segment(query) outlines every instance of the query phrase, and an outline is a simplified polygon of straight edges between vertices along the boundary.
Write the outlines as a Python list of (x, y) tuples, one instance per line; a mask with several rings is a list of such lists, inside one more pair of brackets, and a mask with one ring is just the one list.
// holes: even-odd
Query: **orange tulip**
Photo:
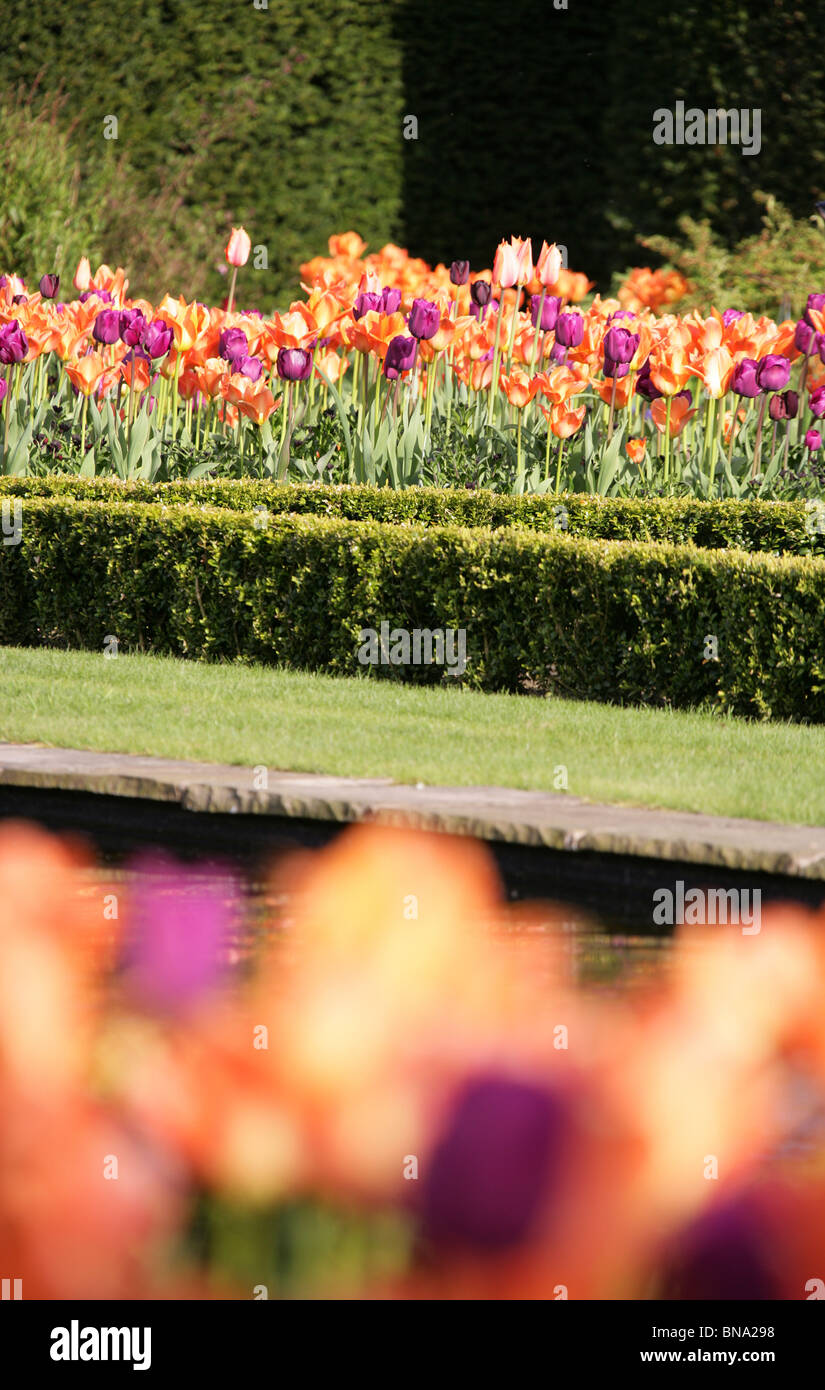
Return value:
[[(609, 405), (612, 399), (617, 408), (626, 408), (635, 393), (636, 387), (636, 376), (633, 372), (622, 378), (607, 378), (594, 383), (596, 389), (603, 402)], [(615, 380), (615, 396), (613, 389)]]
[(700, 377), (709, 393), (715, 400), (725, 395), (729, 387), (735, 365), (733, 358), (726, 347), (722, 346), (708, 351), (703, 355), (694, 369), (696, 374)]
[(546, 288), (550, 288), (556, 285), (562, 268), (562, 255), (556, 244), (549, 245), (543, 240), (542, 248), (535, 269), (536, 276), (542, 286)]
[(672, 396), (683, 390), (694, 373), (694, 369), (688, 361), (683, 351), (679, 348), (668, 350), (660, 345), (650, 354), (650, 378), (654, 386), (666, 396)]
[(508, 288), (518, 285), (522, 285), (533, 278), (532, 248), (530, 239), (523, 240), (512, 236), (510, 242), (502, 241), (497, 249), (493, 269), (493, 281), (503, 288)]
[(502, 370), (500, 374), (499, 381), (510, 403), (520, 409), (524, 407), (534, 396), (538, 388), (535, 377), (532, 381), (520, 367), (514, 367), (508, 377)]
[(243, 415), (260, 425), (273, 413), (278, 403), (262, 378), (255, 382), (239, 373), (234, 373), (231, 378), (222, 384), (222, 393), (225, 400), (236, 406)]
[(562, 404), (551, 408), (549, 415), (550, 428), (553, 434), (560, 439), (567, 439), (577, 432), (583, 424), (587, 408), (583, 405), (575, 409), (571, 409)]
[(85, 396), (90, 396), (107, 369), (101, 354), (94, 352), (66, 365), (66, 372), (73, 385)]
[(356, 232), (351, 231), (346, 233), (332, 236), (328, 239), (329, 254), (333, 257), (343, 257), (349, 259), (356, 260), (361, 257), (367, 245)]
[(637, 464), (641, 463), (644, 458), (646, 450), (646, 440), (642, 437), (637, 438), (631, 438), (627, 440), (625, 447), (626, 454), (632, 462)]
[(251, 239), (243, 227), (239, 228), (233, 228), (225, 250), (227, 263), (236, 268), (245, 266), (251, 251)]
[[(690, 408), (690, 403), (682, 398), (672, 398), (671, 403), (669, 432), (671, 437), (678, 437), (685, 425), (695, 415), (696, 411)], [(653, 401), (650, 408), (652, 417), (659, 433), (664, 433), (667, 426), (667, 400), (663, 398)]]
[(537, 375), (535, 379), (537, 389), (555, 405), (563, 404), (568, 398), (585, 390), (588, 382), (584, 381), (566, 365), (561, 365), (548, 372), (543, 372)]
[(136, 358), (129, 362), (123, 361), (119, 367), (119, 371), (126, 385), (139, 392), (148, 389), (150, 376), (149, 363), (140, 358)]

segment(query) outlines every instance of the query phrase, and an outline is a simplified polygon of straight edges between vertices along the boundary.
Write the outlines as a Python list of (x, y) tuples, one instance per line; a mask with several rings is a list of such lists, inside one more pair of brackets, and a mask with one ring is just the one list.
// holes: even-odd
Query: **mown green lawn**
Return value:
[(261, 668), (127, 654), (110, 660), (96, 653), (0, 648), (0, 740), (112, 751), (121, 751), (356, 776), (383, 776), (406, 782), (495, 785), (553, 790), (565, 767), (569, 793), (598, 801), (649, 805), (792, 822), (825, 824), (825, 727), (763, 724), (705, 714), (613, 707), (596, 704), (438, 688), (416, 688), (373, 678), (347, 679)]

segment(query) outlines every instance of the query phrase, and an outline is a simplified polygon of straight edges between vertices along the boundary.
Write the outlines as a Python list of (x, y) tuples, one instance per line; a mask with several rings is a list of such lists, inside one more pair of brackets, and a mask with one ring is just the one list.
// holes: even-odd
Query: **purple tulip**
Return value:
[(568, 349), (561, 343), (557, 341), (553, 344), (549, 355), (550, 359), (553, 363), (562, 363), (566, 362)]
[(743, 358), (736, 364), (731, 382), (731, 389), (739, 396), (751, 399), (760, 394), (762, 389), (758, 381), (758, 364), (756, 360), (749, 358)]
[(12, 297), (12, 305), (16, 306), (17, 305), (24, 304), (28, 302), (28, 295), (20, 293)]
[(608, 319), (608, 325), (611, 325), (618, 320), (627, 319), (635, 320), (636, 316), (632, 311), (626, 310), (618, 310), (611, 314)]
[(354, 318), (358, 320), (368, 312), (381, 312), (382, 308), (382, 295), (372, 292), (360, 292), (353, 305), (352, 312)]
[(423, 1236), (428, 1245), (486, 1252), (503, 1251), (520, 1245), (530, 1236), (547, 1195), (551, 1192), (564, 1156), (569, 1125), (567, 1105), (550, 1089), (505, 1075), (492, 1073), (471, 1078), (459, 1093), (445, 1127), (427, 1163), (415, 1198)]
[(744, 316), (744, 311), (740, 311), (735, 309), (728, 309), (724, 311), (723, 310), (722, 319), (723, 324), (726, 328)]
[(806, 354), (817, 350), (817, 345), (814, 340), (818, 337), (814, 329), (809, 326), (804, 319), (800, 319), (796, 325), (794, 340), (794, 348), (801, 353)]
[(808, 403), (811, 411), (815, 418), (822, 418), (825, 414), (825, 384), (814, 389), (810, 394)]
[(397, 335), (389, 341), (383, 365), (384, 375), (391, 380), (397, 379), (401, 373), (411, 369), (414, 363), (417, 349), (417, 343), (415, 338), (403, 335)]
[[(556, 325), (561, 305), (561, 298), (553, 296), (545, 296), (543, 307), (541, 301), (541, 295), (533, 295), (531, 299), (530, 310), (533, 326), (543, 332), (553, 331)], [(539, 326), (538, 320), (541, 307), (541, 321)]]
[(13, 321), (0, 328), (0, 362), (7, 365), (21, 362), (26, 356), (29, 346), (26, 335), (19, 323)]
[(1, 404), (7, 393), (8, 384), (4, 376), (0, 376), (0, 402)]
[(567, 348), (580, 346), (583, 338), (583, 316), (579, 313), (566, 312), (559, 314), (556, 325), (556, 341)]
[(484, 307), (489, 303), (492, 293), (492, 286), (487, 280), (477, 280), (471, 285), (470, 292), (473, 303), (479, 307)]
[(761, 1212), (752, 1198), (745, 1195), (701, 1214), (676, 1234), (663, 1258), (660, 1273), (663, 1298), (670, 1300), (723, 1300), (772, 1301), (781, 1297), (771, 1261), (773, 1241)]
[(402, 295), (399, 289), (391, 287), (386, 287), (382, 289), (380, 308), (380, 312), (389, 315), (397, 312), (400, 308)]
[(141, 343), (143, 333), (148, 323), (140, 309), (126, 309), (119, 312), (119, 322), (120, 338), (128, 347), (135, 348)]
[(248, 356), (249, 346), (247, 337), (243, 330), (237, 327), (231, 327), (221, 332), (218, 347), (219, 356), (231, 363)]
[(41, 294), (44, 298), (51, 299), (55, 298), (59, 288), (59, 275), (55, 274), (45, 274), (41, 279), (39, 283), (39, 289)]
[(85, 302), (92, 297), (96, 297), (106, 303), (112, 303), (112, 298), (111, 294), (108, 290), (91, 288), (81, 293), (78, 297), (80, 302)]
[[(626, 329), (620, 327), (608, 329), (603, 340), (603, 347), (605, 362), (610, 361), (621, 364), (629, 364), (638, 348), (640, 343), (640, 335), (631, 333)], [(605, 373), (611, 375), (614, 373)]]
[(233, 372), (242, 374), (253, 381), (258, 381), (261, 376), (263, 368), (261, 361), (257, 357), (251, 356), (245, 356), (238, 358), (230, 359)]
[(163, 356), (171, 349), (174, 339), (173, 329), (165, 320), (155, 319), (146, 325), (142, 335), (142, 345), (151, 358), (158, 358)]
[(449, 273), (451, 282), (457, 286), (463, 286), (468, 282), (470, 270), (470, 262), (467, 260), (454, 260), (451, 264)]
[(637, 374), (635, 385), (637, 393), (641, 395), (650, 402), (663, 397), (663, 393), (654, 385), (650, 376), (650, 359), (647, 358)]
[(825, 306), (825, 293), (812, 293), (808, 295), (805, 309), (803, 313), (803, 319), (811, 328), (815, 327), (810, 316), (810, 310), (821, 311)]
[(812, 428), (805, 433), (805, 446), (812, 452), (818, 451), (822, 446), (822, 438), (820, 432)]
[(176, 863), (164, 855), (154, 853), (135, 860), (136, 875), (132, 911), (133, 940), (129, 944), (124, 962), (127, 991), (144, 1005), (167, 1013), (182, 1014), (218, 983), (222, 972), (221, 952), (236, 931), (240, 892), (234, 876), (215, 867), (192, 869)]
[(790, 389), (783, 393), (772, 396), (768, 407), (770, 418), (776, 421), (796, 418), (799, 403), (798, 394)]
[(102, 310), (95, 319), (92, 331), (92, 335), (96, 342), (101, 344), (112, 345), (120, 339), (120, 313), (116, 310)]
[(620, 379), (625, 377), (629, 374), (630, 368), (629, 363), (616, 361), (609, 356), (605, 355), (603, 362), (603, 373), (605, 377)]
[(439, 306), (425, 299), (417, 298), (413, 302), (408, 321), (409, 332), (414, 337), (420, 340), (427, 340), (433, 337), (439, 329), (441, 316)]
[(764, 391), (777, 391), (783, 389), (788, 383), (790, 376), (791, 364), (786, 357), (775, 354), (768, 354), (757, 363), (756, 380), (760, 389)]
[(278, 353), (277, 360), (277, 371), (279, 378), (289, 381), (304, 381), (310, 376), (312, 365), (312, 355), (309, 351), (299, 348), (281, 348)]

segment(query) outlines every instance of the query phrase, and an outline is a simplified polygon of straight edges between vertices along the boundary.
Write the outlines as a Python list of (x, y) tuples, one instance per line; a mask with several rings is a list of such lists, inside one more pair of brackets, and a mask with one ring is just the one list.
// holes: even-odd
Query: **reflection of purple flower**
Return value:
[(423, 1237), (433, 1244), (492, 1251), (518, 1245), (528, 1237), (545, 1196), (557, 1174), (567, 1131), (567, 1107), (552, 1091), (534, 1084), (495, 1073), (470, 1078), (458, 1096), (444, 1130), (425, 1166), (417, 1197)]
[(771, 1241), (760, 1211), (752, 1199), (741, 1197), (701, 1215), (680, 1231), (662, 1260), (660, 1269), (661, 1297), (670, 1300), (775, 1300), (781, 1297), (770, 1259)]
[(129, 993), (146, 1006), (166, 1012), (183, 1012), (219, 981), (221, 970), (220, 952), (235, 928), (240, 897), (238, 886), (232, 875), (213, 866), (194, 869), (178, 864), (163, 854), (152, 854), (139, 858), (132, 866), (136, 874), (131, 917), (134, 939), (128, 942), (125, 964)]
[(384, 375), (391, 380), (397, 379), (401, 373), (410, 369), (414, 364), (417, 346), (415, 338), (397, 334), (388, 344), (383, 367)]

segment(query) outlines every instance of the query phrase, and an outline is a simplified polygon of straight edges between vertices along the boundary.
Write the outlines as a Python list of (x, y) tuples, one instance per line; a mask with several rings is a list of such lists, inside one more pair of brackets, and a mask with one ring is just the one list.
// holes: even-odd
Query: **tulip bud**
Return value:
[(825, 306), (825, 293), (812, 293), (808, 295), (805, 311), (803, 313), (803, 320), (811, 327), (815, 326), (810, 316), (810, 310), (821, 311)]
[(436, 333), (440, 325), (440, 311), (438, 305), (424, 299), (414, 299), (410, 313), (408, 323), (409, 332), (413, 337), (426, 340), (432, 338)]
[(17, 322), (13, 321), (0, 328), (0, 362), (7, 365), (21, 362), (26, 356), (29, 346), (25, 332)]
[(825, 416), (825, 384), (814, 389), (810, 394), (808, 403), (811, 411), (815, 418), (820, 418)]
[[(609, 359), (617, 363), (630, 363), (640, 344), (640, 336), (620, 327), (608, 329), (603, 341), (603, 346), (605, 361)], [(605, 373), (611, 375), (615, 373)]]
[(397, 379), (402, 372), (410, 370), (414, 364), (417, 347), (416, 338), (403, 335), (396, 335), (389, 343), (384, 361), (383, 370), (386, 377), (392, 380)]
[[(533, 326), (544, 332), (552, 331), (556, 325), (562, 301), (559, 297), (545, 296), (543, 307), (540, 295), (533, 295), (531, 299), (530, 309)], [(538, 318), (541, 308), (541, 321), (539, 325)]]
[(174, 340), (174, 334), (172, 329), (166, 321), (161, 319), (156, 319), (146, 325), (141, 338), (142, 345), (151, 358), (157, 358), (165, 355), (170, 349)]
[(39, 283), (40, 294), (45, 298), (52, 299), (57, 295), (60, 281), (58, 274), (45, 274), (41, 279)]
[(761, 390), (766, 391), (778, 391), (786, 386), (790, 377), (790, 363), (788, 359), (778, 354), (768, 354), (757, 363), (756, 380)]
[(820, 432), (812, 428), (805, 433), (805, 446), (812, 452), (818, 451), (822, 446), (822, 438)]
[(382, 308), (382, 298), (380, 294), (369, 292), (360, 292), (353, 305), (352, 312), (354, 318), (358, 320), (368, 312), (380, 312)]
[(772, 396), (768, 407), (770, 418), (776, 421), (794, 419), (798, 412), (798, 393), (788, 390), (783, 393)]
[(98, 343), (111, 345), (120, 339), (120, 313), (115, 310), (102, 310), (96, 317), (92, 331), (92, 336)]
[(758, 364), (754, 359), (743, 358), (736, 365), (731, 382), (731, 388), (733, 392), (741, 397), (752, 399), (759, 395), (762, 389), (757, 380)]
[(471, 285), (470, 292), (472, 301), (479, 307), (484, 307), (489, 303), (492, 293), (492, 286), (488, 281), (481, 279), (476, 281)]
[(559, 315), (556, 324), (556, 340), (566, 348), (579, 346), (583, 338), (583, 316), (579, 313), (566, 312)]
[(450, 272), (450, 279), (453, 284), (457, 286), (463, 286), (468, 282), (470, 270), (470, 262), (467, 260), (455, 260), (451, 263)]
[(312, 364), (312, 353), (300, 348), (281, 348), (278, 353), (277, 360), (277, 373), (281, 379), (289, 381), (299, 381), (306, 380), (310, 375)]
[(650, 375), (650, 361), (648, 357), (637, 374), (635, 385), (637, 393), (650, 401), (662, 398), (663, 394), (654, 384)]
[(400, 308), (402, 295), (399, 289), (392, 287), (385, 287), (382, 291), (381, 295), (380, 312), (389, 315), (398, 312)]
[(227, 263), (235, 267), (241, 267), (247, 263), (251, 249), (251, 240), (244, 228), (233, 228), (225, 251)]
[(219, 356), (232, 363), (248, 356), (249, 345), (247, 337), (243, 330), (237, 327), (224, 329), (220, 335), (218, 347)]

